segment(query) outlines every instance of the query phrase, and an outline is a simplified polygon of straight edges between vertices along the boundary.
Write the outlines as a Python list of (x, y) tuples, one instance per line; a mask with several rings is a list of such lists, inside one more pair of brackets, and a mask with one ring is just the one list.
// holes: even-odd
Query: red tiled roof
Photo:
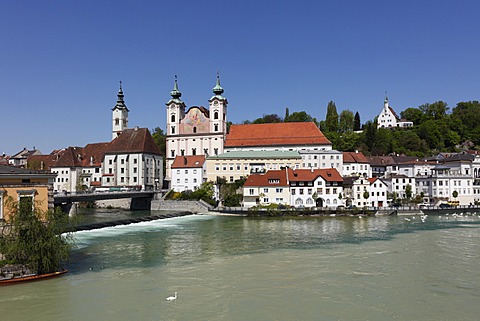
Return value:
[(362, 152), (343, 152), (343, 162), (346, 163), (369, 163), (369, 161)]
[(325, 181), (334, 182), (332, 181), (342, 182), (343, 178), (337, 170), (332, 168), (328, 169), (295, 169), (295, 170), (288, 168), (288, 177), (289, 181), (314, 181), (317, 177), (321, 176)]
[(231, 125), (229, 133), (226, 138), (225, 147), (238, 147), (261, 146), (304, 145), (330, 145), (331, 143), (313, 122), (289, 122), (285, 123), (253, 124)]
[(121, 134), (111, 142), (105, 153), (108, 154), (133, 153), (145, 153), (157, 155), (163, 155), (155, 143), (152, 136), (147, 128), (134, 128), (132, 129), (127, 129), (121, 132)]
[[(253, 187), (258, 186), (288, 186), (286, 172), (285, 170), (270, 170), (263, 174), (250, 174), (244, 184), (244, 187), (249, 187), (249, 186)], [(278, 183), (273, 183), (272, 180), (278, 180)]]
[(192, 156), (177, 156), (171, 166), (172, 169), (183, 168), (202, 168), (205, 161), (205, 155), (196, 155)]
[(84, 167), (87, 166), (101, 166), (102, 161), (103, 161), (106, 150), (109, 148), (110, 142), (106, 142), (102, 143), (98, 143), (88, 144), (84, 147), (84, 151), (82, 164)]
[(81, 147), (68, 147), (68, 148), (64, 150), (52, 166), (57, 167), (81, 167), (82, 165), (83, 153), (83, 148)]

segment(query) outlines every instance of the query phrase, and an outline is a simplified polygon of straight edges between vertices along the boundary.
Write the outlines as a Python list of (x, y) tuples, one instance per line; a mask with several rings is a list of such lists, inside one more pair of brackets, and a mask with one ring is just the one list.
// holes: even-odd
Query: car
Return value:
[(421, 208), (426, 208), (432, 206), (431, 204), (426, 203), (425, 203), (418, 204), (418, 207)]
[(442, 203), (438, 206), (443, 209), (447, 208), (451, 208), (452, 206), (450, 204), (446, 203)]

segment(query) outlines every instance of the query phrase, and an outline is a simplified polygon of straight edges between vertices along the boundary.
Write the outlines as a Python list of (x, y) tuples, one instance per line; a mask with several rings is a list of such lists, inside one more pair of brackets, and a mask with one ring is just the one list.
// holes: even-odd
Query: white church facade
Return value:
[(171, 181), (171, 168), (176, 156), (217, 155), (222, 154), (227, 131), (227, 108), (228, 102), (226, 98), (222, 96), (224, 91), (220, 84), (219, 76), (217, 75), (216, 85), (213, 89), (213, 95), (209, 100), (209, 109), (202, 106), (193, 106), (186, 110), (186, 105), (180, 98), (182, 95), (178, 88), (177, 78), (175, 79), (174, 88), (170, 94), (172, 98), (166, 103), (167, 118), (166, 137), (166, 167), (165, 180)]

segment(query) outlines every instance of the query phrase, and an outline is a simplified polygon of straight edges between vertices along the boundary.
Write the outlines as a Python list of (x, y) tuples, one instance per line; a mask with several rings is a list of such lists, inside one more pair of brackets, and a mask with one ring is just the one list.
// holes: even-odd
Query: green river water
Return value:
[[(76, 247), (68, 267), (70, 272), (60, 278), (11, 286), (0, 287), (0, 320), (480, 320), (480, 217), (471, 215), (454, 217), (450, 216), (430, 216), (423, 222), (418, 218), (408, 221), (403, 217), (343, 217), (279, 219), (202, 215), (195, 215), (75, 233)], [(84, 220), (88, 222), (130, 217), (143, 213), (111, 210), (84, 210)], [(178, 291), (178, 299), (170, 302), (165, 299)]]

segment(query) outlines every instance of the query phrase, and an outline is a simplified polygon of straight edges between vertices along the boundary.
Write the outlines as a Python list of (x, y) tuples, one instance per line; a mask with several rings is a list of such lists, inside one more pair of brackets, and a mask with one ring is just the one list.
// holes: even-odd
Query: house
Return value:
[(45, 212), (53, 207), (53, 182), (55, 174), (45, 171), (38, 171), (10, 166), (0, 165), (0, 221), (8, 221), (11, 215), (11, 211), (8, 206), (8, 200), (12, 200), (21, 203), (30, 204), (41, 212)]
[(126, 187), (145, 190), (157, 189), (162, 187), (163, 169), (163, 157), (161, 152), (155, 143), (148, 129), (135, 127), (135, 128), (123, 130), (107, 147), (102, 164), (102, 187)]
[(413, 122), (402, 119), (397, 115), (393, 108), (389, 106), (388, 96), (384, 101), (384, 106), (377, 118), (377, 128), (394, 128), (401, 127), (399, 128), (409, 127), (413, 127)]
[(365, 178), (371, 177), (371, 169), (370, 165), (369, 160), (363, 153), (358, 151), (352, 152), (343, 152), (343, 160), (342, 175), (343, 177), (350, 176), (361, 176)]
[(382, 179), (378, 178), (368, 178), (370, 185), (368, 190), (369, 192), (369, 196), (367, 200), (369, 204), (369, 206), (374, 207), (383, 207), (387, 206), (388, 192), (388, 186)]
[(17, 153), (9, 158), (9, 164), (14, 166), (21, 167), (25, 167), (27, 162), (27, 158), (30, 156), (35, 155), (41, 155), (42, 153), (34, 147), (31, 151), (25, 148), (21, 151)]
[(248, 208), (258, 205), (269, 205), (273, 203), (278, 204), (289, 205), (290, 192), (289, 191), (289, 184), (287, 178), (287, 169), (281, 170), (270, 170), (261, 174), (255, 174), (248, 176), (248, 177), (243, 186), (243, 207)]
[(171, 187), (174, 191), (178, 192), (182, 192), (188, 190), (193, 191), (197, 189), (206, 180), (205, 175), (205, 155), (196, 155), (194, 156), (177, 156), (174, 161), (171, 168), (172, 174)]
[(301, 168), (312, 168), (316, 169), (323, 168), (335, 168), (337, 171), (342, 172), (343, 162), (343, 153), (339, 151), (331, 149), (325, 150), (317, 150), (319, 149), (307, 150), (302, 149), (298, 151), (302, 158), (302, 164)]
[(331, 207), (335, 208), (340, 205), (344, 204), (342, 199), (343, 189), (343, 179), (336, 169), (288, 169), (287, 174), (289, 174), (287, 178), (290, 186), (290, 205), (297, 207)]

